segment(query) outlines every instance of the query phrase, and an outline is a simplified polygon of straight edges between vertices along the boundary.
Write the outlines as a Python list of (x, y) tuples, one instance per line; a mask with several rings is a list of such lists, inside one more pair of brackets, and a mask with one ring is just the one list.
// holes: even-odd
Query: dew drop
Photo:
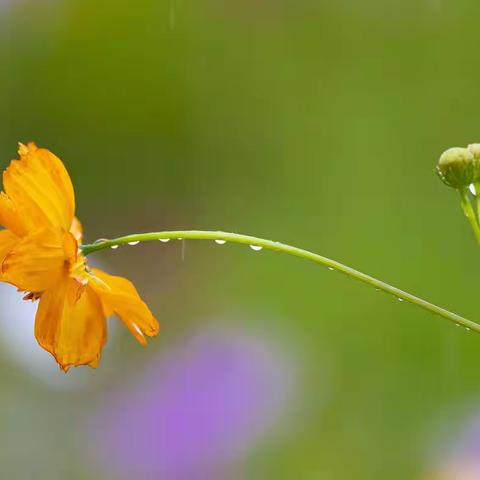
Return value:
[(113, 245), (109, 248), (113, 249), (117, 249), (119, 247), (118, 243), (117, 245)]
[(403, 302), (405, 300), (401, 298), (398, 298), (398, 299), (399, 302)]
[(262, 250), (263, 247), (258, 245), (250, 245), (250, 248), (255, 251), (259, 251)]
[(460, 324), (456, 323), (455, 325), (456, 327), (460, 327)]
[(168, 238), (162, 238), (164, 239), (160, 239), (158, 240), (164, 243), (168, 242), (171, 240)]
[(179, 242), (180, 241), (183, 240), (183, 237), (178, 237)]
[(332, 267), (328, 267), (328, 270), (333, 271), (334, 271), (334, 268)]
[(137, 241), (131, 241), (133, 242), (128, 242), (128, 244), (133, 246), (138, 244), (141, 242)]
[(476, 190), (474, 184), (470, 184), (469, 187), (470, 192), (475, 196), (476, 196)]
[(218, 239), (216, 239), (215, 242), (216, 243), (220, 245), (222, 245), (226, 243), (226, 240)]
[(468, 327), (465, 328), (466, 331), (470, 331), (471, 329)]

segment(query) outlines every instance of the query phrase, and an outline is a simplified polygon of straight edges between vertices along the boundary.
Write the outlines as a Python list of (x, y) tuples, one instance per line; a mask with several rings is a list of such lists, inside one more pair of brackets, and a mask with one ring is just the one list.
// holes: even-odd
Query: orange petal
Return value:
[(106, 273), (101, 270), (94, 268), (92, 271), (92, 276), (89, 284), (98, 294), (103, 304), (106, 315), (108, 316), (114, 313), (120, 318), (134, 336), (143, 345), (147, 344), (144, 335), (151, 337), (157, 335), (159, 331), (159, 325), (148, 307), (142, 300), (133, 284), (123, 277), (113, 276)]
[(7, 255), (14, 247), (19, 241), (19, 238), (8, 230), (2, 230), (0, 233), (0, 264)]
[(80, 221), (77, 217), (74, 217), (70, 228), (70, 233), (72, 233), (73, 237), (77, 240), (78, 244), (81, 244), (83, 239), (83, 229), (82, 225)]
[(63, 275), (68, 267), (67, 260), (74, 260), (71, 255), (76, 255), (76, 243), (71, 234), (65, 233), (58, 229), (44, 228), (22, 238), (9, 252), (4, 259), (2, 265), (2, 275), (0, 279), (13, 284), (22, 291), (41, 292), (47, 289), (57, 282), (59, 277)]
[(83, 286), (74, 280), (65, 276), (60, 279), (52, 288), (42, 294), (35, 320), (35, 336), (40, 345), (54, 356), (62, 369), (66, 371), (72, 366), (89, 365), (95, 368), (98, 364), (102, 349), (107, 339), (107, 330), (104, 312), (99, 297), (92, 288)]
[(24, 221), (20, 216), (18, 212), (16, 207), (8, 196), (4, 192), (0, 192), (0, 225), (2, 225), (19, 236), (22, 236), (28, 233), (28, 228)]
[(68, 231), (73, 221), (75, 205), (73, 187), (69, 175), (60, 159), (45, 149), (38, 148), (32, 143), (27, 146), (20, 144), (19, 152), (20, 160), (13, 160), (3, 174), (3, 180), (5, 193), (0, 196), (0, 222), (7, 228), (18, 235), (22, 236), (29, 232), (45, 226), (60, 227)]

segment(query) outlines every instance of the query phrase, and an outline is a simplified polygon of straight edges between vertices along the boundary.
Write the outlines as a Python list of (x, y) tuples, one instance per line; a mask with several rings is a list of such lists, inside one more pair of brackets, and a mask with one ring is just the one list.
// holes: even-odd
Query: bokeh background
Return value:
[[(477, 320), (480, 252), (460, 211), (458, 197), (434, 176), (435, 161), (444, 149), (479, 141), (480, 64), (478, 60), (480, 3), (469, 0), (319, 0), (115, 0), (0, 0), (0, 162), (3, 169), (16, 154), (16, 142), (33, 140), (59, 154), (71, 172), (87, 240), (143, 231), (183, 228), (220, 229), (257, 235), (304, 247), (339, 260)], [(0, 469), (2, 478), (222, 480), (239, 479), (363, 480), (382, 479), (472, 480), (480, 478), (480, 337), (326, 269), (289, 257), (227, 244), (173, 241), (165, 244), (157, 242), (92, 255), (92, 260), (114, 273), (130, 277), (161, 321), (162, 333), (143, 350), (114, 318), (111, 322), (111, 336), (98, 371), (82, 368), (63, 374), (33, 340), (34, 305), (23, 302), (11, 286), (0, 289)]]

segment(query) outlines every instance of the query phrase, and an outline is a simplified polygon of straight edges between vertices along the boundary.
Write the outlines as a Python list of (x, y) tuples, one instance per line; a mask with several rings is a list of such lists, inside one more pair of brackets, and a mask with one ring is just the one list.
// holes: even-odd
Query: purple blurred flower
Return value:
[(480, 479), (480, 415), (472, 418), (454, 439), (454, 444), (450, 448), (443, 452), (437, 461), (429, 476), (425, 477), (429, 480), (476, 480)]
[(116, 478), (160, 478), (193, 480), (225, 478), (225, 471), (232, 462), (241, 458), (279, 419), (284, 411), (290, 391), (290, 376), (284, 360), (263, 341), (243, 335), (223, 332), (209, 332), (193, 339), (179, 349), (157, 359), (146, 373), (138, 388), (111, 399), (100, 413), (96, 426), (96, 450), (100, 452), (100, 461), (111, 468)]

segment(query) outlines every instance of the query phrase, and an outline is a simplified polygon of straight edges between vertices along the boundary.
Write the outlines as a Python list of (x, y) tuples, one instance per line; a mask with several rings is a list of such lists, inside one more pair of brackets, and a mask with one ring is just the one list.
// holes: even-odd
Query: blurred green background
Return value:
[[(336, 259), (474, 319), (478, 319), (478, 267), (480, 255), (454, 192), (443, 186), (434, 173), (435, 161), (444, 149), (480, 141), (478, 118), (480, 65), (478, 58), (480, 3), (469, 0), (380, 1), (326, 0), (244, 0), (30, 1), (0, 0), (0, 156), (3, 169), (16, 154), (16, 141), (34, 141), (58, 154), (65, 162), (75, 184), (78, 209), (88, 240), (136, 232), (178, 228), (219, 229), (257, 235), (304, 247)], [(100, 369), (83, 373), (87, 385), (77, 388), (56, 388), (19, 364), (13, 351), (0, 350), (0, 464), (3, 478), (119, 478), (94, 459), (95, 440), (81, 428), (115, 389), (136, 390), (135, 382), (156, 355), (182, 345), (192, 332), (200, 332), (212, 317), (224, 327), (254, 332), (279, 349), (292, 369), (294, 391), (276, 425), (215, 479), (434, 479), (441, 444), (454, 441), (455, 431), (480, 409), (480, 337), (323, 268), (288, 257), (210, 242), (186, 242), (183, 261), (180, 242), (155, 243), (96, 254), (94, 258), (112, 272), (130, 277), (160, 319), (163, 332), (141, 350), (124, 329), (118, 329), (105, 351)], [(137, 478), (175, 478), (175, 474), (155, 476), (139, 473)], [(6, 322), (11, 311), (0, 306)]]

